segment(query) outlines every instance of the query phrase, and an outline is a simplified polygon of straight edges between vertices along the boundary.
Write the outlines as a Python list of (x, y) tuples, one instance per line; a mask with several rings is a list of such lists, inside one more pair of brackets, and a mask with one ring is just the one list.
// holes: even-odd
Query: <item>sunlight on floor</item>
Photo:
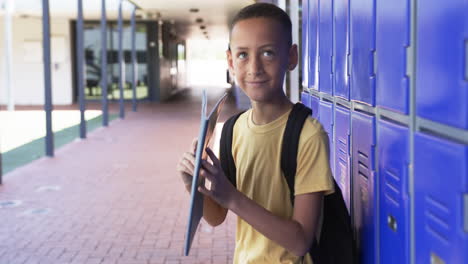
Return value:
[[(0, 151), (3, 153), (30, 142), (36, 139), (44, 137), (46, 133), (45, 124), (45, 112), (41, 110), (33, 110), (31, 111), (15, 111), (11, 112), (7, 111), (0, 111), (0, 124), (2, 124), (0, 131)], [(75, 125), (78, 125), (80, 121), (80, 112), (77, 110), (54, 110), (52, 114), (52, 127), (53, 133)], [(85, 119), (90, 120), (101, 115), (101, 111), (95, 110), (87, 110), (85, 113)]]

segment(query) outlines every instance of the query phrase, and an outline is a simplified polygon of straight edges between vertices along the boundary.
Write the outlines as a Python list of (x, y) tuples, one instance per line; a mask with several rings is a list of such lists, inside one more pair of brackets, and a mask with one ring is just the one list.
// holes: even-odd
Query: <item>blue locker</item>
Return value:
[(417, 38), (425, 41), (418, 41), (416, 67), (416, 106), (418, 115), (431, 120), (464, 129), (468, 129), (468, 72), (467, 68), (468, 36), (468, 2), (464, 0), (449, 0), (445, 1), (433, 0), (428, 0), (421, 4), (417, 4)]
[(333, 77), (334, 75), (334, 95), (345, 99), (349, 100), (350, 93), (349, 88), (349, 73), (348, 69), (349, 43), (349, 0), (343, 0), (339, 1), (334, 1), (334, 23), (335, 27), (334, 38), (334, 47), (335, 67)]
[(337, 106), (335, 110), (335, 138), (334, 142), (335, 150), (335, 165), (334, 172), (335, 179), (337, 183), (340, 187), (342, 191), (343, 196), (347, 206), (348, 210), (350, 210), (351, 193), (350, 184), (351, 184), (350, 179), (350, 110), (340, 106)]
[(421, 133), (416, 133), (415, 138), (414, 190), (415, 196), (415, 255), (417, 264), (430, 263), (468, 263), (468, 225), (467, 221), (468, 199), (468, 145), (463, 145)]
[(308, 88), (309, 86), (308, 76), (309, 74), (309, 65), (308, 46), (309, 45), (308, 38), (309, 34), (308, 32), (309, 16), (307, 15), (309, 11), (308, 10), (308, 0), (303, 0), (302, 3), (302, 45), (301, 49), (302, 55), (302, 87)]
[(379, 216), (380, 244), (380, 264), (390, 264), (397, 263), (406, 264), (410, 263), (410, 211), (408, 167), (409, 161), (409, 128), (385, 121), (380, 120), (378, 123), (379, 128), (377, 136), (377, 142), (379, 142), (378, 153), (379, 160), (378, 164), (379, 172), (379, 204), (380, 211)]
[(319, 15), (319, 0), (308, 0), (309, 15), (308, 19), (308, 48), (309, 46), (308, 53), (308, 81), (309, 87), (318, 90), (318, 29), (319, 19), (318, 21)]
[(319, 91), (324, 92), (331, 95), (333, 90), (332, 88), (333, 82), (332, 56), (333, 46), (333, 0), (329, 0), (323, 1), (319, 1), (319, 69), (318, 67), (319, 75)]
[(320, 120), (319, 103), (320, 99), (317, 97), (312, 95), (308, 95), (310, 96), (310, 107), (312, 110), (312, 116), (317, 119)]
[(334, 175), (334, 171), (333, 146), (334, 142), (333, 141), (333, 125), (334, 127), (333, 118), (333, 105), (331, 102), (321, 101), (319, 103), (319, 110), (320, 114), (319, 119), (318, 119), (324, 128), (328, 135), (329, 140), (330, 154), (330, 166), (332, 170), (333, 175)]
[(376, 237), (377, 211), (377, 196), (375, 193), (376, 188), (374, 179), (375, 171), (374, 150), (375, 152), (375, 117), (365, 114), (357, 112), (353, 112), (352, 117), (352, 153), (353, 173), (352, 173), (353, 217), (354, 228), (357, 232), (357, 237), (360, 260), (364, 264), (372, 264), (376, 263), (377, 241)]
[(375, 104), (375, 74), (374, 69), (375, 35), (375, 0), (354, 0), (350, 2), (350, 31), (351, 37), (350, 41), (351, 59), (350, 79), (351, 99), (374, 106)]
[(407, 67), (406, 59), (407, 53), (406, 47), (409, 47), (410, 37), (410, 0), (394, 0), (392, 1), (380, 1), (377, 6), (376, 29), (377, 64), (376, 85), (376, 95), (377, 105), (405, 114), (409, 114), (409, 88), (410, 84), (408, 76), (406, 75)]
[(303, 104), (308, 107), (310, 108), (310, 97), (308, 92), (302, 92), (301, 95), (301, 100), (302, 104)]

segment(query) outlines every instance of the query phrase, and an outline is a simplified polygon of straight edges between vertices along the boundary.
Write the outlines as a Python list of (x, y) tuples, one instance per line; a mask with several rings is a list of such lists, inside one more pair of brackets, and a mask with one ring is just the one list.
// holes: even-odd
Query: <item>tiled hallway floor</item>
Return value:
[[(187, 94), (165, 104), (140, 104), (138, 113), (129, 112), (128, 106), (126, 119), (113, 121), (109, 127), (98, 129), (89, 134), (87, 139), (71, 143), (57, 150), (54, 158), (43, 158), (5, 175), (3, 184), (0, 188), (0, 201), (17, 201), (18, 203), (0, 205), (0, 264), (21, 263), (224, 263), (231, 263), (234, 243), (235, 216), (230, 214), (226, 222), (213, 229), (203, 222), (200, 226), (189, 257), (182, 256), (188, 212), (189, 198), (176, 171), (176, 165), (182, 153), (188, 149), (193, 137), (198, 134), (200, 104)], [(231, 103), (223, 110), (222, 121), (235, 110)]]

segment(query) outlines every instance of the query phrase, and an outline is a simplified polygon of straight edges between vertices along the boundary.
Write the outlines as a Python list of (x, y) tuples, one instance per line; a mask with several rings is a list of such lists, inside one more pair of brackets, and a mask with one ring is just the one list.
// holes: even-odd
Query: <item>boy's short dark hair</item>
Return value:
[(283, 10), (277, 6), (273, 4), (265, 3), (256, 3), (245, 7), (239, 11), (233, 19), (230, 26), (230, 33), (237, 22), (248, 19), (253, 18), (267, 18), (272, 19), (280, 23), (283, 27), (287, 36), (287, 40), (288, 46), (292, 46), (292, 23), (290, 18), (288, 14)]

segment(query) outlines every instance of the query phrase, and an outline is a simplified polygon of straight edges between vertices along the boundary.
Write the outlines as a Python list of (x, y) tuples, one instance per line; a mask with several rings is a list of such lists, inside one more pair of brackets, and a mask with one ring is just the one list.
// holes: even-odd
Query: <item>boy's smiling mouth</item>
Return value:
[(268, 82), (268, 80), (263, 80), (259, 81), (246, 81), (247, 84), (252, 85), (257, 85), (264, 84)]

